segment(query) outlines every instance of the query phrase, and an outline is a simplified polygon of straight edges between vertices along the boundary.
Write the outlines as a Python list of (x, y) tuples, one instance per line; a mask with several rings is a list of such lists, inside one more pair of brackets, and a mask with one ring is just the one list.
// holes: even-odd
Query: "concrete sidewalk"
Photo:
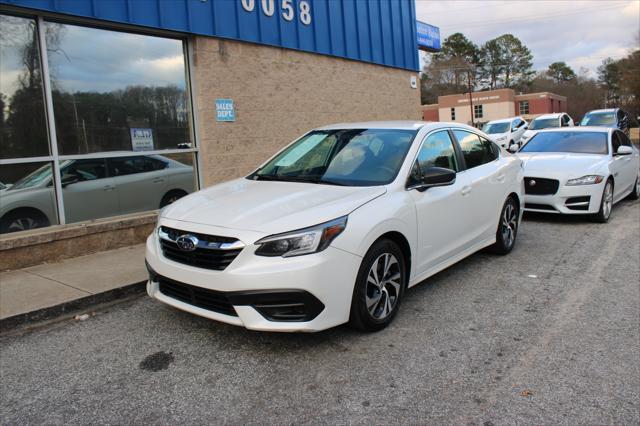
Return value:
[[(69, 259), (55, 263), (46, 264), (0, 273), (0, 320), (4, 328), (10, 322), (17, 324), (46, 318), (96, 303), (104, 302), (115, 297), (124, 297), (136, 285), (146, 280), (147, 274), (144, 264), (144, 244), (132, 246)], [(37, 315), (48, 310), (48, 315)], [(140, 287), (135, 290), (140, 293)]]

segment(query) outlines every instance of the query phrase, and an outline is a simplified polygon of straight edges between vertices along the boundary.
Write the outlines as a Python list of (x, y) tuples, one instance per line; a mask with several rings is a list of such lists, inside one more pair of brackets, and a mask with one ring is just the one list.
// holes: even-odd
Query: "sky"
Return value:
[[(455, 32), (460, 32), (478, 45), (508, 32), (519, 38), (532, 52), (534, 70), (543, 70), (555, 61), (564, 61), (577, 72), (583, 67), (589, 70), (591, 76), (595, 78), (597, 68), (607, 56), (618, 60), (627, 55), (631, 50), (639, 48), (640, 26), (640, 0), (514, 0), (504, 1), (416, 0), (416, 14), (418, 20), (440, 27), (441, 41)], [(421, 52), (423, 62), (425, 53)]]

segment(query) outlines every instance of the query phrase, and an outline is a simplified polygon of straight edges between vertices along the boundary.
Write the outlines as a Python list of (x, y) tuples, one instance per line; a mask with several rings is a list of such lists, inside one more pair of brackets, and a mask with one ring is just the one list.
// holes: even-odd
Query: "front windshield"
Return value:
[(539, 130), (549, 128), (555, 128), (559, 127), (559, 119), (557, 118), (548, 118), (546, 119), (534, 119), (531, 123), (529, 127), (530, 130)]
[(50, 179), (52, 174), (51, 168), (51, 164), (46, 164), (27, 175), (18, 180), (9, 190), (14, 190), (27, 188), (36, 186), (46, 180)]
[(523, 146), (519, 152), (561, 152), (572, 153), (595, 154), (607, 154), (607, 134), (603, 132), (555, 132), (541, 132), (532, 137), (527, 144)]
[(616, 125), (616, 117), (614, 112), (601, 112), (599, 113), (590, 113), (586, 115), (583, 118), (580, 124), (582, 126), (601, 126), (612, 127)]
[(483, 131), (488, 134), (492, 134), (505, 133), (509, 131), (509, 122), (503, 122), (501, 123), (488, 123), (484, 126)]
[(281, 152), (264, 166), (248, 178), (256, 180), (267, 180), (305, 182), (351, 186), (371, 186), (388, 184), (395, 179), (416, 134), (415, 130), (364, 129), (342, 129), (310, 132)]

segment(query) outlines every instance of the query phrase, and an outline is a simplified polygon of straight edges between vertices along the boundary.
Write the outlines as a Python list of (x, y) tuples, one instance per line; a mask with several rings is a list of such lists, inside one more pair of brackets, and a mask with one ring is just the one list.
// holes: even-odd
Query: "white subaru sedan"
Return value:
[(597, 222), (607, 222), (609, 218), (614, 204), (628, 196), (637, 200), (640, 196), (640, 158), (638, 150), (621, 130), (600, 127), (574, 127), (540, 131), (517, 153), (525, 165), (525, 209), (529, 211), (570, 214), (590, 214)]
[(175, 202), (161, 211), (155, 231), (147, 240), (148, 294), (160, 301), (193, 314), (255, 330), (282, 331), (318, 331), (347, 322), (360, 329), (374, 331), (384, 327), (397, 315), (404, 290), (488, 245), (502, 255), (512, 251), (520, 223), (523, 199), (523, 172), (520, 159), (502, 150), (485, 135), (470, 126), (448, 123), (402, 122), (368, 122), (327, 126), (309, 132), (278, 153), (249, 176), (201, 190)]

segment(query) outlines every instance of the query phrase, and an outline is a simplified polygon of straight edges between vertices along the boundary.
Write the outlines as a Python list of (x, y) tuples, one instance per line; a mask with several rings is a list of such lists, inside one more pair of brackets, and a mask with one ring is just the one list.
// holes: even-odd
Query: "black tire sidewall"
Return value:
[(516, 212), (516, 216), (518, 217), (520, 213), (520, 208), (517, 202), (510, 196), (505, 202), (500, 212), (499, 220), (497, 229), (496, 234), (496, 242), (494, 246), (494, 252), (501, 254), (507, 254), (512, 251), (515, 246), (517, 240), (517, 236), (519, 231), (519, 223), (520, 222), (516, 221), (516, 228), (514, 234), (514, 239), (513, 244), (509, 247), (507, 247), (503, 238), (502, 231), (502, 221), (507, 205), (511, 204), (514, 208)]
[[(375, 331), (383, 329), (393, 320), (400, 308), (407, 282), (407, 273), (406, 262), (403, 252), (396, 243), (390, 240), (385, 239), (375, 242), (364, 257), (358, 272), (354, 288), (353, 296), (350, 315), (350, 324), (356, 328), (368, 331)], [(385, 318), (381, 320), (373, 318), (366, 307), (366, 301), (367, 279), (369, 271), (374, 261), (384, 253), (390, 253), (394, 255), (400, 264), (401, 276), (401, 286), (398, 300), (391, 314)]]
[(17, 219), (24, 218), (31, 218), (36, 222), (36, 226), (31, 229), (35, 229), (48, 226), (47, 220), (43, 218), (40, 214), (30, 213), (32, 212), (21, 214), (16, 211), (7, 214), (0, 219), (0, 234), (8, 233), (8, 227), (11, 222)]

